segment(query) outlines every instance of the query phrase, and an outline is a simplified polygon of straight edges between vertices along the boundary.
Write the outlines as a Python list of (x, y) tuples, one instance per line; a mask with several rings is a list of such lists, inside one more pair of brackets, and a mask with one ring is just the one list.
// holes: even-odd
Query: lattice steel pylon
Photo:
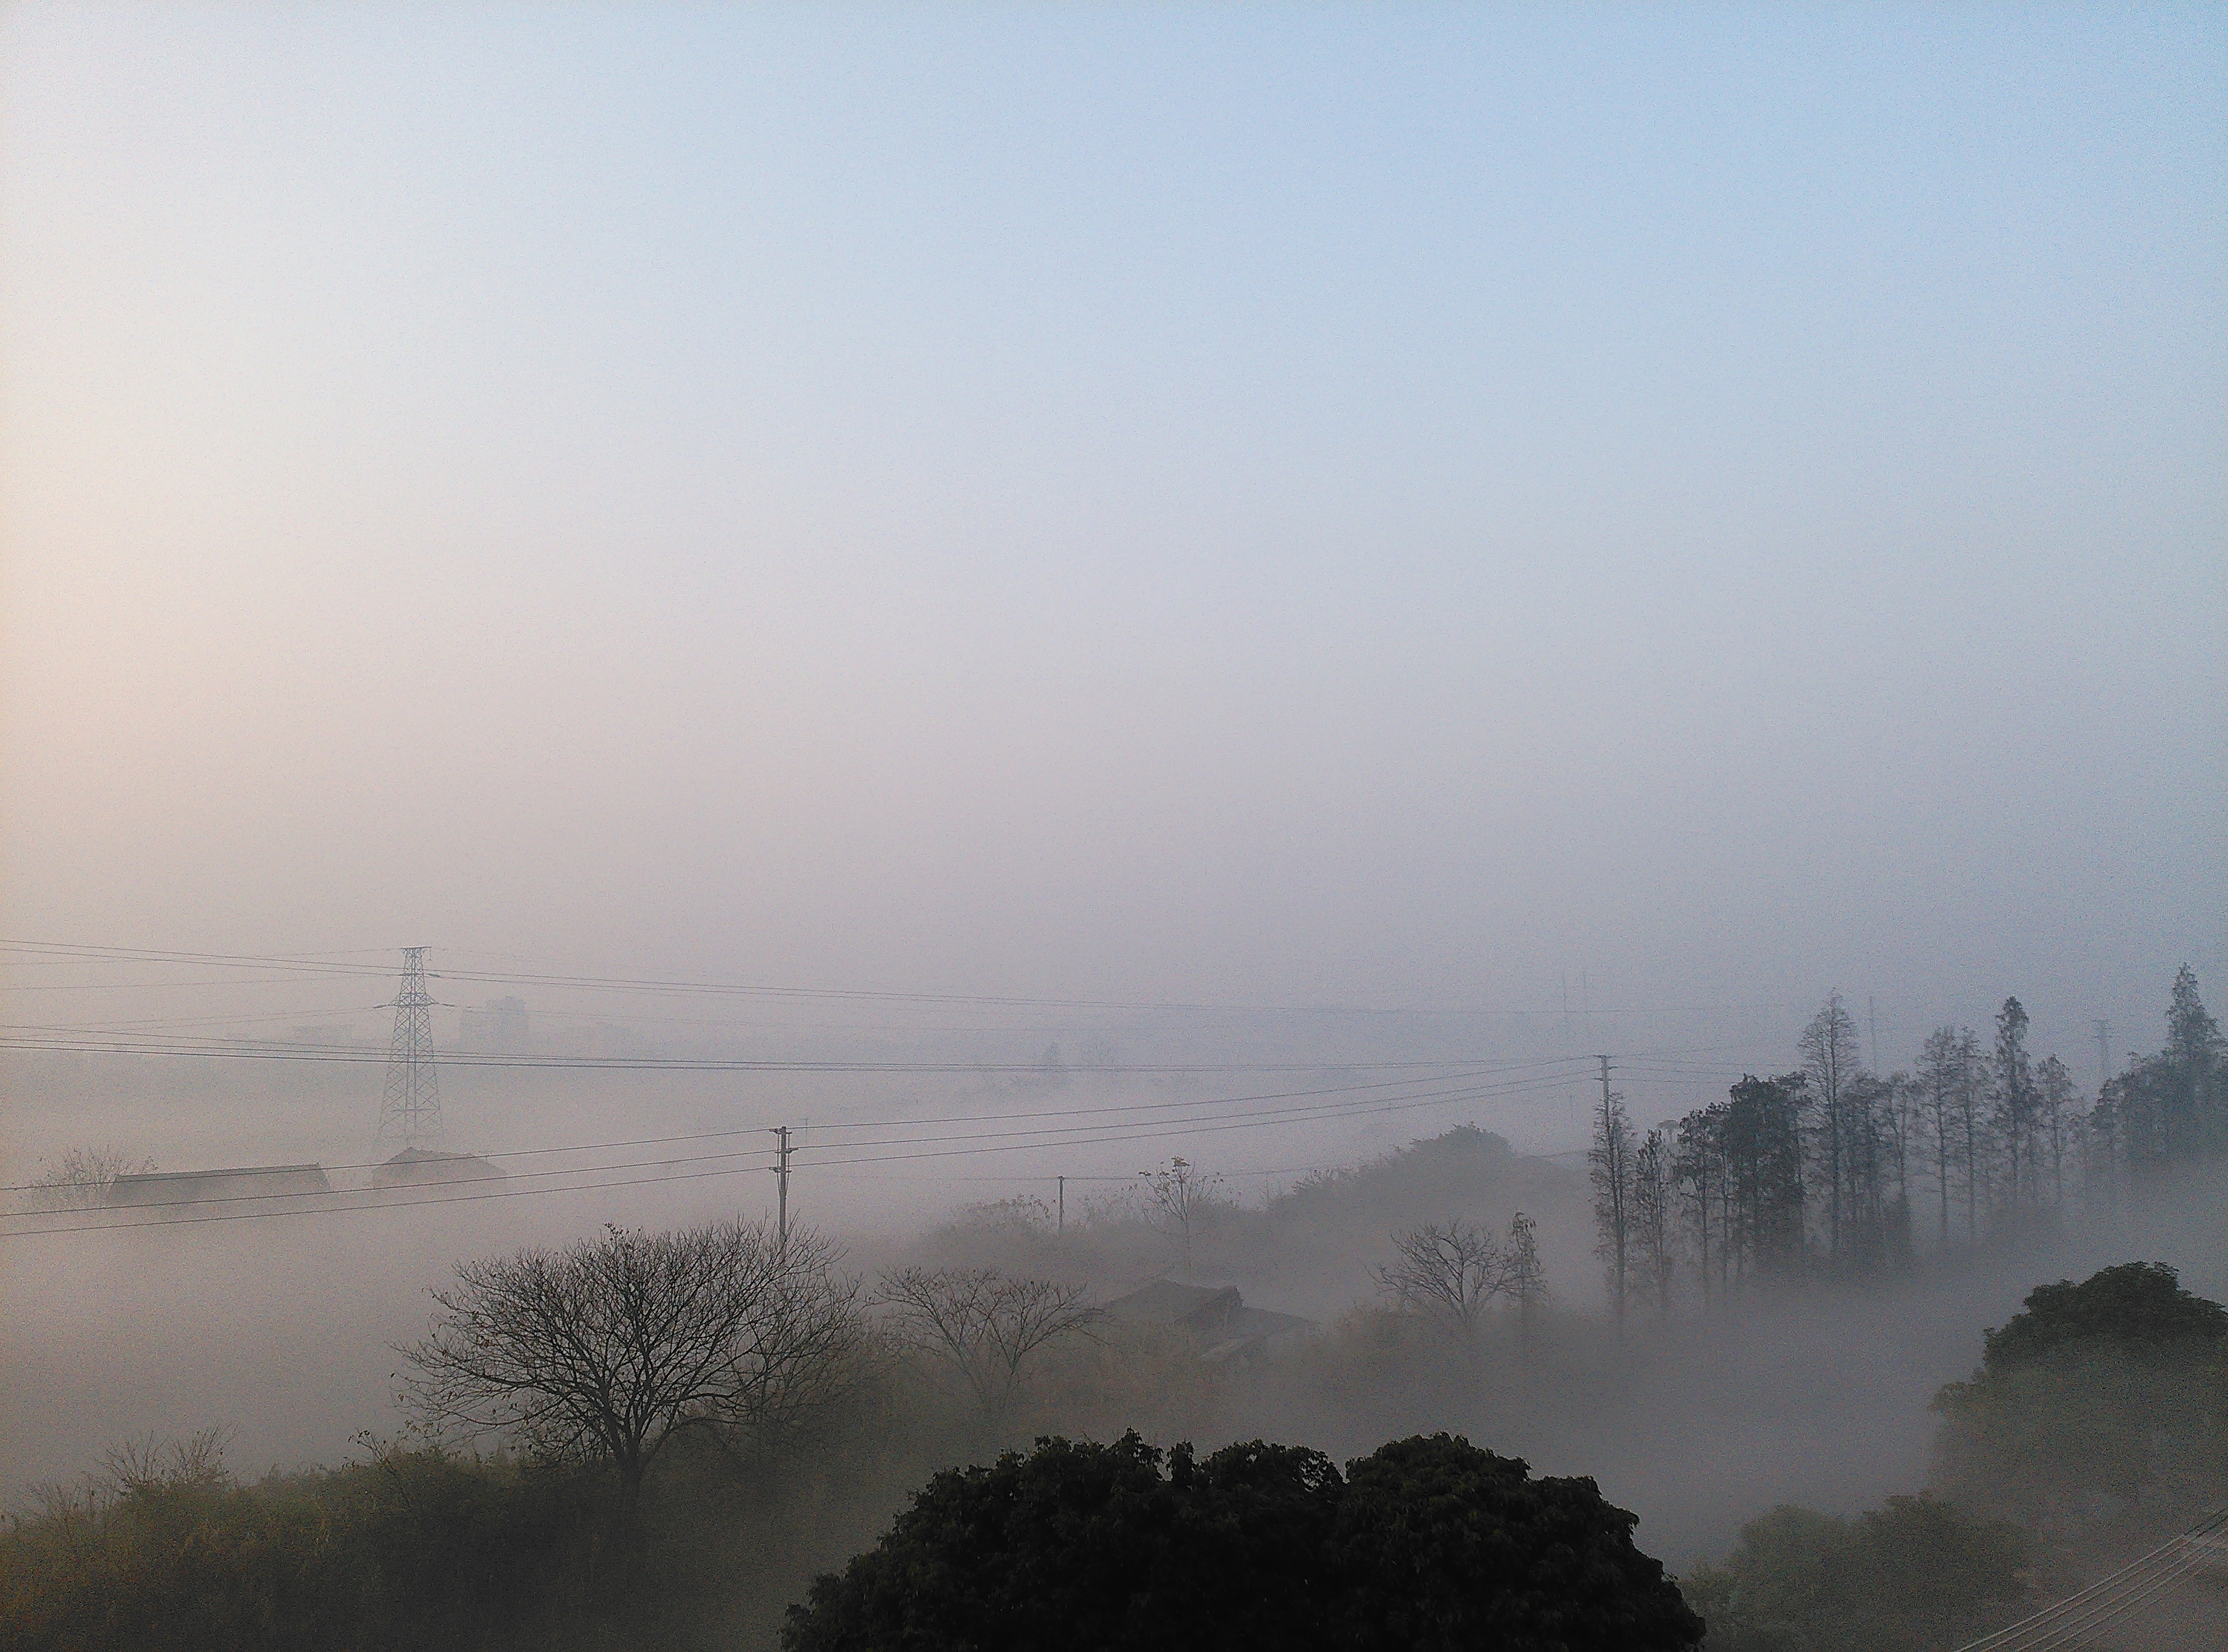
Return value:
[(440, 1137), (443, 1127), (437, 1074), (434, 1064), (429, 1010), (436, 1001), (426, 990), (424, 963), (426, 946), (403, 948), (404, 964), (400, 989), (393, 1005), (396, 1012), (387, 1066), (378, 1139), (400, 1140), (407, 1148)]

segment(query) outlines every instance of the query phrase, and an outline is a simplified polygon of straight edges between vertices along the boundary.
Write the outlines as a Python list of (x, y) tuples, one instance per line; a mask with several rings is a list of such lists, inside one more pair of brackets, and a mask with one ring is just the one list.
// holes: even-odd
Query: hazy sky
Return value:
[(244, 951), (434, 944), (759, 981), (1149, 997), (1552, 1007), (1565, 970), (1626, 1005), (1884, 994), (1916, 1020), (2026, 995), (2042, 1032), (2078, 1046), (2097, 1012), (2153, 1021), (2176, 962), (2219, 976), (2228, 892), (2227, 15), (2217, 9), (909, 9), (11, 6), (0, 36), (0, 531), (4, 534), (4, 920), (10, 936)]

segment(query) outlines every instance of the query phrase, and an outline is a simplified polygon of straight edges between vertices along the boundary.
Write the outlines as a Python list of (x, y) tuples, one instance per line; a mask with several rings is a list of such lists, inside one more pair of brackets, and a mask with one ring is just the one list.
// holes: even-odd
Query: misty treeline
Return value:
[[(212, 1436), (122, 1449), (0, 1530), (0, 1648), (771, 1647), (784, 1610), (890, 1527), (909, 1492), (1037, 1437), (1266, 1440), (1362, 1457), (1387, 1440), (1457, 1429), (1495, 1449), (1658, 1492), (1642, 1547), (1659, 1553), (1667, 1531), (1692, 1546), (1751, 1521), (1742, 1544), (1716, 1566), (1690, 1570), (1715, 1652), (1925, 1652), (2032, 1601), (2033, 1580), (2085, 1575), (2094, 1532), (2148, 1532), (2186, 1500), (2228, 1488), (2221, 1343), (2167, 1271), (2033, 1295), (1969, 1382), (1943, 1391), (1932, 1494), (1845, 1519), (1806, 1511), (1766, 1513), (1738, 1470), (1712, 1476), (1706, 1439), (1769, 1455), (1755, 1415), (1840, 1433), (1852, 1453), (1874, 1426), (1907, 1426), (1911, 1401), (1853, 1412), (1846, 1384), (1803, 1409), (1785, 1378), (1789, 1340), (1818, 1334), (1802, 1293), (1742, 1291), (1781, 1269), (1883, 1277), (1940, 1241), (1923, 1220), (1935, 1191), (1915, 1146), (1899, 1181), (1879, 1166), (1848, 1097), (1875, 1085), (1852, 1060), (1798, 1079), (1745, 1079), (1698, 1130), (1719, 1132), (1709, 1222), (1709, 1300), (1745, 1297), (1745, 1312), (1624, 1333), (1566, 1282), (1593, 1238), (1585, 1179), (1465, 1125), (1242, 1202), (1210, 1169), (1180, 1159), (1069, 1208), (1026, 1196), (993, 1201), (857, 1267), (810, 1228), (722, 1220), (657, 1233), (612, 1228), (573, 1245), (464, 1261), (438, 1286), (423, 1335), (396, 1350), (401, 1431), (365, 1440), (353, 1461), (252, 1482), (236, 1478)], [(2180, 1161), (2217, 1153), (2218, 1041), (2192, 982), (2176, 990), (2180, 1033), (2099, 1102), (2112, 1121), (2135, 1106), (2181, 1123), (2158, 1131), (2158, 1155), (2130, 1162), (2081, 1108), (2062, 1204), (2034, 1117), (1998, 1078), (2046, 1066), (1972, 1063), (1975, 1153), (1982, 1168), (1971, 1233), (1955, 1220), (1951, 1247), (2033, 1279), (2025, 1258), (2047, 1252), (2052, 1213), (2126, 1197), (2133, 1207)], [(1617, 1190), (1629, 1234), (1628, 1289), (1701, 1295), (1677, 1125), (1594, 1159), (1593, 1202)], [(1322, 1317), (1271, 1353), (1220, 1360), (1178, 1326), (1135, 1322), (1107, 1311), (1122, 1290), (1156, 1275), (1234, 1279), (1277, 1305)], [(1909, 1244), (1859, 1271), (1857, 1237), (1883, 1201), (1902, 1212)], [(1838, 1303), (1828, 1359), (1865, 1338), (1902, 1335), (1885, 1317), (1841, 1330), (1852, 1301)], [(1803, 1053), (1814, 1062), (1854, 1050), (1829, 1005)], [(1860, 1619), (1856, 1580), (1900, 1571), (1904, 1594)], [(1953, 1290), (1940, 1299), (1960, 1345), (1982, 1341)], [(2123, 1324), (2169, 1326), (2172, 1357)]]
[(1597, 1245), (1612, 1306), (1620, 1321), (1636, 1302), (1668, 1313), (1683, 1289), (1705, 1309), (1759, 1281), (1876, 1275), (1908, 1268), (1917, 1258), (2019, 1241), (2082, 1214), (2100, 1213), (2175, 1167), (2228, 1153), (2228, 1042), (2202, 1002), (2194, 973), (2184, 964), (2172, 983), (2165, 1046), (2083, 1098), (2065, 1060), (2030, 1048), (2028, 1015), (2016, 996), (2005, 999), (1988, 1034), (1944, 1024), (1925, 1038), (1914, 1066), (1883, 1075), (1861, 1063), (1857, 1028), (1837, 993), (1800, 1033), (1801, 1066), (1777, 1077), (1745, 1076), (1721, 1101), (1640, 1132), (1621, 1095), (1606, 1086), (1594, 1110), (1588, 1165)]
[[(1062, 1214), (1033, 1199), (994, 1200), (864, 1270), (811, 1230), (723, 1220), (660, 1233), (612, 1228), (570, 1245), (465, 1259), (434, 1290), (426, 1332), (394, 1351), (404, 1425), (341, 1466), (240, 1481), (208, 1440), (176, 1452), (142, 1442), (72, 1486), (50, 1486), (0, 1534), (0, 1645), (9, 1648), (764, 1647), (812, 1578), (859, 1551), (931, 1475), (1036, 1437), (1200, 1438), (1272, 1427), (1288, 1437), (1325, 1437), (1311, 1416), (1374, 1444), (1447, 1414), (1444, 1395), (1480, 1393), (1484, 1372), (1418, 1313), (1365, 1303), (1280, 1358), (1215, 1361), (1181, 1328), (1110, 1318), (1102, 1303), (1125, 1283), (1200, 1264), (1257, 1274), (1276, 1258), (1367, 1294), (1359, 1258), (1416, 1209), (1519, 1236), (1543, 1334), (1537, 1385), (1567, 1388), (1564, 1362), (1591, 1357), (1576, 1321), (1548, 1310), (1529, 1218), (1504, 1215), (1511, 1201), (1568, 1200), (1568, 1173), (1465, 1126), (1350, 1170), (1319, 1175), (1264, 1205), (1241, 1205), (1213, 1172), (1178, 1160)], [(1485, 1348), (1511, 1322), (1476, 1327)]]
[(1706, 1652), (1860, 1652), (1952, 1647), (2110, 1573), (2120, 1581), (2033, 1644), (2070, 1644), (2127, 1630), (2140, 1613), (2149, 1645), (2211, 1644), (2201, 1600), (2190, 1617), (2176, 1618), (2170, 1587), (2184, 1566), (2134, 1564), (2162, 1539), (2217, 1511), (2228, 1490), (2228, 1309), (2182, 1287), (2173, 1267), (2136, 1261), (2033, 1289), (2007, 1324), (1983, 1331), (1982, 1360), (1968, 1379), (1943, 1386), (1931, 1406), (1941, 1419), (1927, 1488), (1852, 1518), (1783, 1505), (1744, 1525), (1738, 1547), (1720, 1563), (1696, 1566), (1681, 1581), (1688, 1599), (1710, 1622)]
[(355, 1462), (243, 1482), (227, 1469), (219, 1430), (178, 1443), (129, 1442), (74, 1484), (46, 1486), (0, 1530), (0, 1648), (761, 1647), (813, 1575), (862, 1546), (914, 1483), (1049, 1423), (1109, 1437), (1133, 1422), (1167, 1433), (1213, 1379), (1191, 1348), (1149, 1327), (1109, 1326), (1077, 1286), (989, 1269), (916, 1262), (862, 1277), (812, 1230), (727, 1219), (659, 1233), (611, 1227), (572, 1245), (465, 1260), (433, 1291), (426, 1335), (396, 1348), (400, 1431), (362, 1439)]

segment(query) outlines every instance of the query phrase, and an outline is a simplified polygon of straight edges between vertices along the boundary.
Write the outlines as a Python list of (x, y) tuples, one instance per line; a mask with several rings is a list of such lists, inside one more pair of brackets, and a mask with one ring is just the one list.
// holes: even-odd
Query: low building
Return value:
[(1191, 1285), (1162, 1278), (1107, 1304), (1106, 1314), (1117, 1322), (1168, 1326), (1189, 1336), (1198, 1347), (1202, 1358), (1211, 1362), (1264, 1355), (1274, 1342), (1312, 1328), (1316, 1322), (1304, 1317), (1247, 1306), (1237, 1287)]
[(142, 1173), (118, 1175), (107, 1184), (103, 1202), (112, 1207), (140, 1207), (211, 1203), (238, 1201), (274, 1201), (283, 1197), (330, 1193), (331, 1188), (319, 1163), (236, 1167), (209, 1169)]
[(407, 1147), (373, 1170), (372, 1183), (375, 1188), (407, 1187), (507, 1179), (507, 1173), (488, 1160), (477, 1156)]

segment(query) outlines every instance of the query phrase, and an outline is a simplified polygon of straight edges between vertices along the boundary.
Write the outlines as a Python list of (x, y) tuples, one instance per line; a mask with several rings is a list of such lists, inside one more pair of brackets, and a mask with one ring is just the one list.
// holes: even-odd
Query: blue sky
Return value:
[(2224, 176), (2228, 30), (2218, 9), (16, 7), (0, 27), (0, 527), (5, 529), (7, 919), (12, 933), (163, 945), (500, 944), (758, 979), (979, 990), (1541, 1006), (1580, 967), (1631, 1003), (1876, 989), (1917, 1028), (2020, 990), (2071, 1047), (2095, 1013), (2151, 1018), (2175, 962), (2219, 970), (2224, 919)]

